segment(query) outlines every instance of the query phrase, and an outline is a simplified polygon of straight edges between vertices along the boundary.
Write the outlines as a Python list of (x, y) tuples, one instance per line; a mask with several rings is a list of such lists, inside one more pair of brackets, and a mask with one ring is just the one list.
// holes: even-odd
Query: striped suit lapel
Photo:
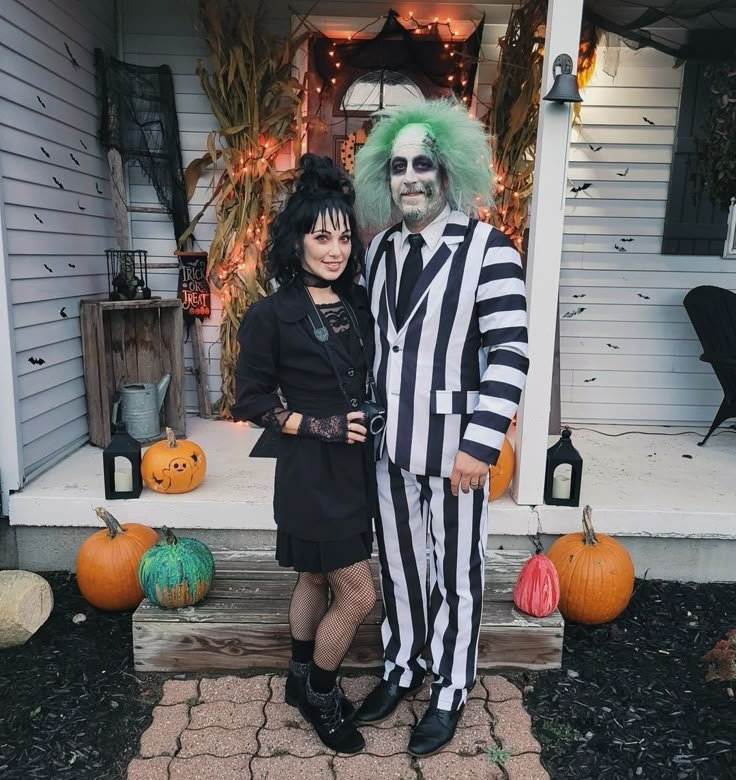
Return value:
[(389, 315), (395, 331), (398, 331), (397, 322), (396, 304), (397, 292), (397, 271), (396, 242), (393, 240), (389, 240), (386, 245), (385, 259), (386, 275), (385, 293), (387, 298), (388, 309)]

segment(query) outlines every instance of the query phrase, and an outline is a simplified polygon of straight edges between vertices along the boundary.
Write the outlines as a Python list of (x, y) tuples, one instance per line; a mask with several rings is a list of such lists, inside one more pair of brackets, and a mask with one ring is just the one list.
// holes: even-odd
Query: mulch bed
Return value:
[[(702, 657), (736, 622), (736, 584), (700, 585), (647, 581), (637, 583), (637, 590), (627, 611), (614, 623), (600, 627), (566, 626), (563, 670), (512, 676), (525, 691), (525, 703), (533, 717), (534, 732), (542, 745), (542, 759), (553, 780), (623, 780), (627, 778), (717, 780), (736, 778), (736, 699), (728, 696), (726, 683), (705, 682)], [(138, 674), (133, 671), (131, 613), (105, 613), (90, 606), (79, 594), (73, 575), (66, 573), (44, 573), (54, 590), (55, 608), (49, 620), (24, 647), (0, 652), (0, 776), (5, 780), (122, 780), (159, 699), (164, 675)], [(75, 624), (71, 618), (83, 613), (87, 620)]]
[[(141, 734), (150, 723), (152, 708), (160, 700), (162, 678), (158, 676), (133, 674), (131, 612), (111, 613), (100, 611), (89, 605), (79, 593), (74, 576), (67, 573), (44, 573), (54, 592), (55, 605), (49, 620), (23, 647), (0, 651), (0, 776), (5, 780), (117, 780), (125, 777), (127, 765), (137, 751)], [(86, 616), (86, 621), (74, 623), (72, 618), (80, 613)]]
[(729, 629), (736, 628), (736, 584), (688, 584), (657, 581), (638, 581), (634, 598), (622, 616), (610, 624), (598, 627), (566, 626), (562, 671), (517, 675), (517, 682), (526, 689), (524, 698), (533, 720), (533, 729), (542, 746), (542, 759), (553, 780), (621, 780), (627, 778), (721, 780), (736, 778), (736, 698), (730, 697), (727, 683), (705, 681), (702, 658)]

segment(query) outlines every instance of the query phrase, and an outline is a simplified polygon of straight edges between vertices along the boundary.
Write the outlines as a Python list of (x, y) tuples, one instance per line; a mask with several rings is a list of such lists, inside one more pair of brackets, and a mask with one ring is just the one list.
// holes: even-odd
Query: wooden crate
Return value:
[(167, 373), (172, 376), (163, 407), (164, 423), (182, 437), (186, 434), (184, 392), (183, 319), (181, 303), (178, 299), (159, 299), (124, 301), (111, 301), (96, 296), (80, 300), (80, 315), (90, 440), (92, 444), (102, 447), (107, 446), (111, 438), (111, 414), (114, 393), (124, 384), (143, 382), (157, 382)]
[[(211, 670), (286, 669), (291, 652), (288, 618), (288, 606), (296, 575), (293, 571), (279, 567), (274, 559), (273, 550), (237, 551), (215, 551), (216, 574), (212, 589), (207, 598), (195, 606), (178, 610), (160, 609), (145, 599), (133, 615), (134, 662), (138, 671), (201, 672)], [(488, 551), (484, 603), (479, 645), (479, 670), (559, 668), (561, 664), (564, 623), (558, 611), (541, 620), (518, 612), (511, 601), (511, 591), (519, 570), (530, 555), (522, 551)], [(359, 629), (344, 664), (347, 669), (377, 668), (383, 665), (380, 632), (381, 609), (380, 598), (376, 608)], [(378, 565), (374, 557), (372, 568), (378, 594)]]

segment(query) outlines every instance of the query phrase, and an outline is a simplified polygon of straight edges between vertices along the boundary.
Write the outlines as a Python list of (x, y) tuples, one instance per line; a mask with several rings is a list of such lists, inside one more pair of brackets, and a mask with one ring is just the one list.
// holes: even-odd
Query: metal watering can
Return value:
[(112, 416), (113, 428), (118, 421), (118, 411), (126, 427), (127, 432), (136, 439), (148, 439), (157, 437), (161, 433), (160, 414), (170, 381), (170, 374), (165, 374), (158, 384), (150, 383), (135, 383), (121, 386), (113, 403)]

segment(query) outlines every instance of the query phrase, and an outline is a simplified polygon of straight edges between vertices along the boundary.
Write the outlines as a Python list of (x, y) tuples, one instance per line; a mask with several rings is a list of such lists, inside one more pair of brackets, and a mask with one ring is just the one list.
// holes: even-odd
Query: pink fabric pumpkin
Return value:
[(520, 571), (513, 592), (513, 602), (519, 610), (537, 617), (544, 617), (550, 614), (557, 608), (560, 598), (560, 586), (558, 573), (553, 563), (544, 554), (536, 553), (524, 565)]

